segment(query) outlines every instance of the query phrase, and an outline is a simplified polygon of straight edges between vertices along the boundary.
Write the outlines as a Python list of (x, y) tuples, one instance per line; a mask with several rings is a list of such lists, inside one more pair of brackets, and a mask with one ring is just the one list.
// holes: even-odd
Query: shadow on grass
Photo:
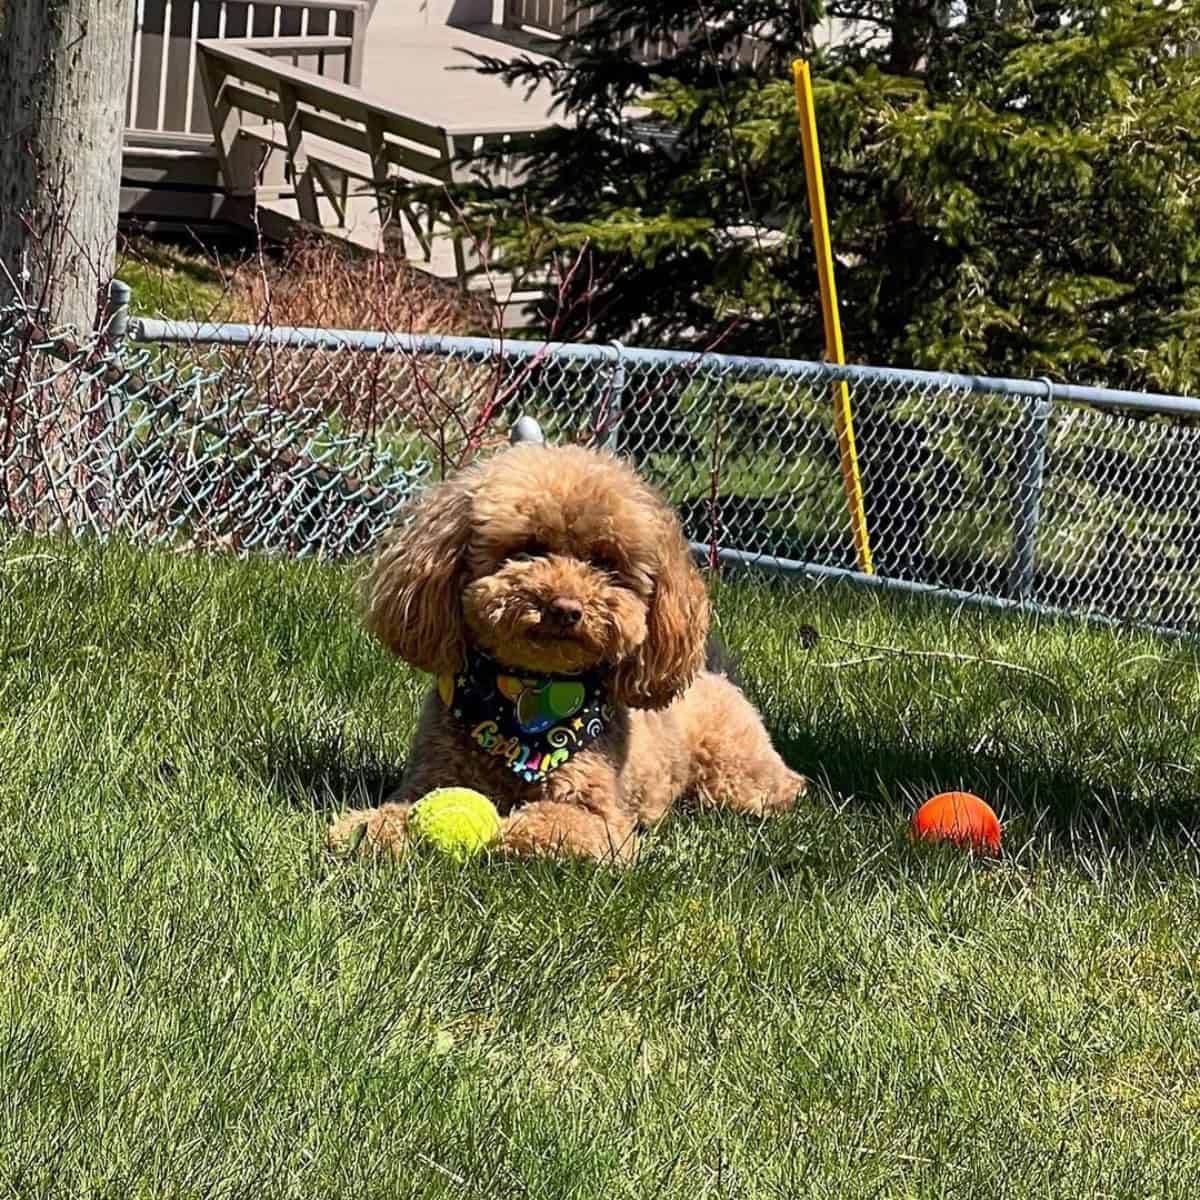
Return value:
[(362, 747), (350, 747), (338, 741), (326, 742), (286, 738), (269, 741), (263, 748), (262, 768), (268, 785), (277, 796), (291, 805), (329, 815), (353, 808), (374, 807), (388, 800), (400, 784), (405, 763), (384, 760), (380, 754)]
[(788, 736), (778, 728), (771, 728), (772, 737), (789, 764), (813, 777), (823, 793), (890, 820), (898, 807), (910, 814), (924, 799), (943, 791), (966, 790), (982, 796), (999, 813), (1010, 849), (1030, 840), (1046, 841), (1085, 854), (1102, 848), (1135, 850), (1163, 844), (1194, 850), (1200, 845), (1200, 794), (1178, 786), (1150, 802), (1112, 783), (1093, 780), (1068, 766), (1033, 761), (1019, 750), (975, 753), (969, 746), (948, 744), (923, 750), (883, 745), (855, 736)]
[[(1136, 850), (1154, 845), (1193, 849), (1200, 845), (1200, 794), (1170, 794), (1150, 803), (1117, 786), (1088, 779), (1068, 767), (1032, 762), (1018, 751), (977, 755), (963, 745), (936, 746), (926, 751), (879, 744), (852, 736), (790, 736), (767, 720), (772, 739), (790, 765), (810, 775), (819, 788), (818, 795), (836, 798), (891, 825), (898, 807), (908, 814), (935, 792), (962, 788), (983, 796), (996, 809), (1005, 825), (1007, 844), (1013, 848), (1034, 839), (1089, 854), (1100, 848)], [(254, 775), (286, 804), (325, 815), (387, 802), (402, 781), (403, 761), (385, 761), (378, 752), (331, 742), (282, 739), (266, 744)], [(754, 698), (753, 681), (747, 691)]]

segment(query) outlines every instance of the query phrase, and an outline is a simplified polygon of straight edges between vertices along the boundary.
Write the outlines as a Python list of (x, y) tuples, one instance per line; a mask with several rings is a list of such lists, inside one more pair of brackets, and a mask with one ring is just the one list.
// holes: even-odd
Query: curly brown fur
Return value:
[(638, 831), (654, 824), (682, 797), (758, 815), (789, 808), (807, 783), (780, 760), (756, 710), (727, 677), (704, 669), (709, 616), (707, 595), (675, 516), (628, 467), (612, 457), (580, 448), (521, 445), (473, 467), (424, 494), (385, 540), (366, 582), (367, 626), (395, 655), (425, 671), (450, 672), (463, 667), (468, 643), (507, 666), (548, 675), (606, 666), (617, 716), (605, 733), (538, 785), (527, 784), (477, 748), (432, 690), (421, 714), (408, 767), (397, 795), (381, 808), (347, 813), (329, 831), (330, 844), (345, 845), (365, 822), (365, 845), (398, 850), (404, 844), (408, 806), (435, 786), (468, 786), (491, 796), (505, 817), (503, 845), (516, 854), (566, 854), (627, 862), (636, 852)]

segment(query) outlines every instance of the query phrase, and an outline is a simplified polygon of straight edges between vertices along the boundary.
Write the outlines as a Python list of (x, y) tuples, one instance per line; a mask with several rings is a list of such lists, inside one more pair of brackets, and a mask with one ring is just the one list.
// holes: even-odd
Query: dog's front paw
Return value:
[(405, 804), (386, 804), (374, 809), (349, 811), (338, 818), (326, 832), (325, 841), (327, 848), (344, 857), (352, 857), (379, 851), (402, 852), (407, 842), (407, 825), (410, 805)]
[(797, 801), (809, 791), (811, 786), (810, 780), (805, 776), (785, 768), (776, 783), (763, 798), (762, 809), (763, 815), (787, 812), (793, 808)]
[(501, 849), (506, 853), (521, 858), (544, 857), (583, 859), (620, 866), (631, 864), (636, 858), (638, 846), (636, 833), (631, 824), (622, 823), (610, 824), (597, 814), (579, 806), (549, 801), (537, 801), (518, 809), (504, 821)]

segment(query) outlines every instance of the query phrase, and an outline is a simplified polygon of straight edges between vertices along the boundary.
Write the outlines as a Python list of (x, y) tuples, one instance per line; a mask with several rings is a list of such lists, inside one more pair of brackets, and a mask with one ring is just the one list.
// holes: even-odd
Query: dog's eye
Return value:
[(513, 562), (527, 562), (545, 557), (548, 552), (547, 548), (541, 543), (537, 541), (531, 541), (509, 553), (506, 561)]

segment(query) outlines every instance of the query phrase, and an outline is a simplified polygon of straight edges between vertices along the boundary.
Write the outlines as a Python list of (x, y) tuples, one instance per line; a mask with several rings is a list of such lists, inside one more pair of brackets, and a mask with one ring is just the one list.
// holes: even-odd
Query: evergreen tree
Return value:
[[(848, 356), (853, 361), (1060, 377), (1163, 390), (1200, 389), (1200, 72), (1200, 0), (1012, 4), (1007, 0), (969, 0), (960, 12), (930, 0), (831, 0), (828, 14), (856, 22), (855, 37), (814, 58), (818, 113)], [(793, 56), (812, 52), (819, 1), (609, 0), (596, 17), (566, 39), (558, 61), (483, 65), (518, 87), (542, 78), (552, 87), (565, 126), (548, 134), (521, 189), (482, 191), (475, 199), (513, 263), (526, 264), (591, 245), (605, 281), (590, 307), (597, 335), (661, 345), (706, 345), (757, 353), (819, 357), (822, 340), (804, 177), (789, 69)], [(672, 47), (653, 65), (637, 62), (625, 45), (660, 40)]]

